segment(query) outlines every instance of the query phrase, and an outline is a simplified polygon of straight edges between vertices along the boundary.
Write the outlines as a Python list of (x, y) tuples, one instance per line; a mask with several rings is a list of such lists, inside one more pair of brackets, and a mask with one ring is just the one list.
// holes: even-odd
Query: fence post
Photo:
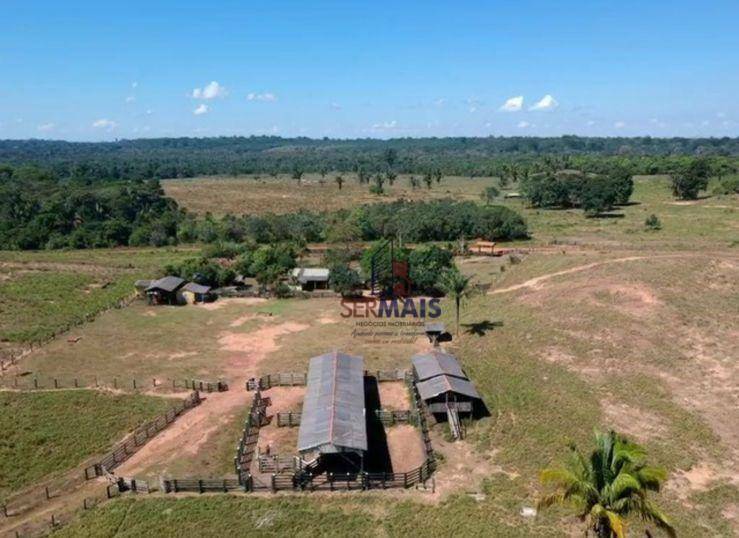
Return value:
[(114, 383), (114, 388), (117, 389), (117, 377), (116, 378), (115, 376), (113, 381), (114, 381), (113, 385)]
[(50, 491), (48, 486), (45, 486), (45, 491), (46, 499), (49, 500), (51, 499)]
[(35, 376), (34, 378), (34, 388), (37, 389), (38, 389), (38, 380)]
[(200, 479), (198, 481), (198, 487), (199, 493), (203, 494), (203, 481), (204, 480)]
[(132, 381), (133, 388), (135, 391), (137, 387), (136, 386), (136, 382), (135, 377)]
[(54, 388), (57, 389), (59, 388), (58, 383), (58, 381), (55, 377), (54, 380)]

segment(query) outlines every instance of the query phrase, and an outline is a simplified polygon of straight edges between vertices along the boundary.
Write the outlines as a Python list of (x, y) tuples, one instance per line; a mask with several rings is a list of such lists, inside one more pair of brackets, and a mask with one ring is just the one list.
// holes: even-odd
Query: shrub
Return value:
[(288, 298), (293, 296), (293, 290), (284, 282), (279, 282), (274, 288), (274, 295), (278, 298), (283, 299)]
[(661, 229), (661, 223), (659, 219), (656, 214), (652, 214), (645, 219), (645, 226), (647, 230), (656, 231)]
[(676, 173), (672, 175), (672, 192), (675, 197), (685, 200), (692, 200), (697, 199), (700, 191), (706, 189), (710, 170), (708, 163), (703, 157), (696, 159), (692, 159), (687, 165), (683, 166)]
[(330, 278), (329, 282), (332, 289), (343, 296), (353, 296), (362, 288), (362, 282), (360, 276), (357, 271), (351, 269), (348, 265), (340, 264), (330, 266)]

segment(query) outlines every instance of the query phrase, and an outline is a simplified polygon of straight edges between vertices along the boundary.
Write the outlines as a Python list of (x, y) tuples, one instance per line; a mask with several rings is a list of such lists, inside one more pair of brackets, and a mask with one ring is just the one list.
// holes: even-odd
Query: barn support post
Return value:
[(273, 473), (271, 476), (271, 489), (274, 494), (277, 490), (276, 485), (276, 474)]

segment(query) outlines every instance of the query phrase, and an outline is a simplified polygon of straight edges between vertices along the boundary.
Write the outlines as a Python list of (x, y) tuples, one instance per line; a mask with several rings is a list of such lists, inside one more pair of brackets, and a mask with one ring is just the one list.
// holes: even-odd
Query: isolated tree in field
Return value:
[(460, 308), (462, 301), (470, 295), (471, 291), (470, 285), (471, 277), (465, 277), (456, 267), (445, 271), (441, 274), (438, 285), (444, 292), (446, 296), (454, 300), (456, 309), (456, 334), (459, 335), (460, 315)]
[(379, 173), (374, 176), (374, 185), (371, 186), (370, 191), (374, 194), (380, 194), (384, 193), (384, 189), (385, 177), (382, 173)]
[(696, 200), (700, 191), (707, 188), (710, 168), (705, 158), (699, 158), (692, 160), (680, 170), (672, 176), (672, 187), (673, 195), (684, 200)]
[(426, 172), (424, 175), (423, 180), (427, 187), (427, 189), (431, 189), (433, 182), (433, 176), (431, 172)]
[(359, 184), (361, 185), (369, 182), (369, 175), (366, 171), (365, 169), (360, 167), (357, 171), (357, 176)]
[(652, 214), (645, 219), (645, 226), (648, 230), (657, 231), (661, 229), (661, 223), (659, 219), (656, 214)]
[(411, 176), (409, 179), (409, 183), (412, 190), (415, 190), (420, 187), (420, 180), (415, 176)]
[(304, 172), (302, 168), (296, 164), (293, 168), (292, 171), (292, 179), (298, 180), (297, 181), (299, 185), (300, 183)]
[(397, 178), (397, 174), (392, 170), (388, 170), (386, 173), (386, 177), (390, 186), (393, 186), (395, 181)]
[(335, 178), (335, 182), (337, 183), (339, 190), (341, 190), (344, 182), (344, 178), (340, 175), (337, 175)]
[(587, 457), (574, 446), (570, 446), (571, 454), (563, 467), (544, 469), (540, 475), (541, 482), (555, 486), (555, 490), (539, 499), (538, 508), (543, 509), (555, 505), (573, 507), (581, 521), (587, 521), (588, 528), (594, 531), (599, 538), (624, 538), (626, 534), (626, 518), (635, 514), (643, 520), (660, 528), (673, 538), (677, 534), (666, 516), (648, 497), (648, 491), (658, 491), (666, 478), (666, 470), (648, 465), (644, 462), (646, 453), (644, 449), (612, 431), (607, 434), (595, 433), (595, 447)]
[(330, 277), (329, 282), (332, 289), (343, 296), (351, 296), (356, 294), (362, 288), (362, 282), (359, 273), (345, 264), (337, 264), (330, 267)]
[(590, 217), (594, 217), (611, 210), (616, 202), (617, 196), (616, 187), (609, 178), (599, 176), (597, 177), (589, 178), (582, 183), (580, 194), (580, 202), (586, 216)]
[(324, 179), (328, 172), (328, 168), (325, 166), (321, 166), (319, 172), (320, 175), (322, 179)]
[(434, 172), (434, 180), (435, 178), (437, 184), (439, 184), (441, 181), (443, 177), (443, 176), (442, 172), (440, 168), (436, 168)]
[(487, 206), (498, 197), (500, 193), (498, 189), (494, 186), (487, 186), (483, 191), (480, 196)]

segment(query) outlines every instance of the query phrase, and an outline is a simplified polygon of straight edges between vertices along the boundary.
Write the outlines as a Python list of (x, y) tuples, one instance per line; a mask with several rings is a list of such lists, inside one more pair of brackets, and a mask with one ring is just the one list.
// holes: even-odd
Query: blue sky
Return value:
[(272, 133), (284, 136), (341, 137), (561, 135), (739, 136), (739, 1), (691, 2), (680, 0), (464, 2), (348, 2), (148, 1), (106, 2), (2, 0), (0, 42), (0, 138), (47, 138), (77, 140), (106, 140), (137, 137), (242, 135)]

